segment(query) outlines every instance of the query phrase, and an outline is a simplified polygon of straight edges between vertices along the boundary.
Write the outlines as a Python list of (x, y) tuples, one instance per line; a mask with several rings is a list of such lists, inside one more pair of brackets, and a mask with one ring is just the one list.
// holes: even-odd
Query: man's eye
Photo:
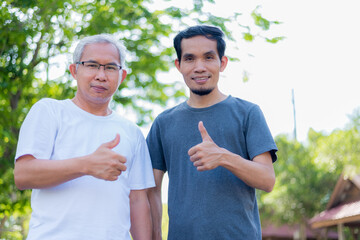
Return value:
[(97, 64), (91, 63), (89, 63), (85, 65), (86, 67), (91, 68), (99, 68), (99, 65)]
[(214, 59), (214, 57), (210, 55), (205, 57), (207, 58), (205, 59), (210, 59), (208, 60)]
[(186, 61), (192, 61), (194, 59), (190, 57), (183, 59)]
[(118, 68), (114, 65), (106, 65), (105, 68), (107, 70), (114, 71)]

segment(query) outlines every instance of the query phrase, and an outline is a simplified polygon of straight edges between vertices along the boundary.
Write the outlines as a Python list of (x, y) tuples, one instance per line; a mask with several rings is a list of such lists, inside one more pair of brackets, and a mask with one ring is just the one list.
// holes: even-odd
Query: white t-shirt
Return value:
[(120, 143), (112, 150), (126, 157), (127, 170), (121, 174), (117, 181), (106, 181), (90, 176), (84, 176), (54, 187), (43, 189), (33, 189), (31, 200), (32, 214), (29, 229), (28, 240), (83, 240), (91, 240), (130, 239), (130, 220), (129, 197), (130, 190), (138, 190), (155, 186), (151, 163), (146, 142), (140, 130), (136, 125), (114, 113), (107, 116), (97, 116), (89, 113), (79, 108), (70, 100), (42, 99), (32, 107), (21, 127), (15, 160), (28, 153), (38, 159), (60, 160), (92, 154), (101, 144), (115, 139), (116, 133), (120, 133)]

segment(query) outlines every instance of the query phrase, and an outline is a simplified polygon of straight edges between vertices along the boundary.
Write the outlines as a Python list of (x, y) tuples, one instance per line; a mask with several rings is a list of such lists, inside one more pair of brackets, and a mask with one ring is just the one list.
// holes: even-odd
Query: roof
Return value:
[(324, 211), (319, 214), (311, 219), (310, 222), (312, 228), (316, 228), (332, 226), (336, 225), (340, 223), (346, 224), (347, 223), (357, 223), (357, 221), (360, 226), (360, 200), (351, 203), (347, 203)]
[(265, 237), (291, 237), (294, 235), (295, 229), (292, 227), (287, 225), (277, 226), (272, 225), (268, 225), (262, 229), (262, 236)]
[[(328, 203), (326, 209), (330, 209), (342, 203), (344, 203), (344, 201), (348, 200), (347, 202), (351, 202), (355, 200), (354, 197), (353, 199), (349, 199), (349, 196), (346, 196), (351, 185), (352, 185), (359, 190), (358, 191), (359, 193), (360, 187), (360, 175), (356, 175), (350, 178), (346, 175), (342, 174), (339, 178)], [(356, 200), (360, 199), (360, 195), (358, 194), (357, 195)]]
[(350, 178), (342, 174), (339, 179), (335, 187), (328, 203), (325, 211), (324, 211), (312, 218), (309, 222), (312, 228), (317, 228), (335, 226), (341, 223), (343, 224), (360, 226), (360, 175), (356, 175)]
[[(262, 228), (262, 236), (263, 238), (282, 239), (293, 239), (293, 238), (297, 231), (299, 231), (299, 226), (295, 226), (285, 225), (277, 226), (272, 224), (268, 224)], [(308, 228), (306, 230), (306, 235), (308, 239), (314, 239), (319, 235), (323, 236), (324, 234), (315, 230), (312, 230)], [(327, 234), (328, 239), (338, 239), (338, 236), (336, 232), (329, 231)]]

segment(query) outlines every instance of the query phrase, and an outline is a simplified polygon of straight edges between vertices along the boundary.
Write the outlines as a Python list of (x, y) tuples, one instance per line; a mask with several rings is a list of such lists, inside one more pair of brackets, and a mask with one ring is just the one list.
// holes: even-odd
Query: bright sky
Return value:
[[(297, 132), (298, 140), (302, 141), (306, 139), (309, 128), (328, 133), (337, 128), (343, 128), (349, 120), (348, 116), (360, 105), (360, 0), (346, 0), (342, 1), (334, 0), (310, 0), (294, 1), (290, 0), (252, 1), (220, 0), (216, 5), (208, 8), (217, 14), (227, 16), (234, 10), (244, 14), (244, 22), (250, 21), (249, 14), (256, 6), (261, 5), (259, 11), (266, 19), (279, 21), (283, 23), (270, 29), (275, 36), (286, 36), (285, 40), (274, 45), (260, 39), (250, 44), (239, 42), (240, 47), (239, 51), (227, 48), (227, 55), (240, 58), (241, 62), (230, 62), (221, 77), (220, 88), (224, 93), (251, 101), (261, 106), (270, 128), (274, 136), (283, 133), (292, 134), (294, 129), (292, 97), (291, 92), (294, 88), (295, 97)], [(243, 70), (250, 72), (250, 80), (246, 84), (241, 81)], [(171, 72), (177, 77), (176, 81), (183, 81), (180, 74), (175, 69)], [(183, 1), (185, 6), (193, 1)], [(234, 36), (240, 33), (234, 30)], [(248, 53), (254, 57), (248, 57)], [(239, 29), (235, 27), (230, 29)]]

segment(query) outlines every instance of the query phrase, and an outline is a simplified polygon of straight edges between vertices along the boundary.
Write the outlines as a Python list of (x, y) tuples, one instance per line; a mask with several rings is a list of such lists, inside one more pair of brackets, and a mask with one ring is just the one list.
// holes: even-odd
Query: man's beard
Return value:
[(190, 89), (192, 93), (193, 93), (197, 95), (202, 96), (210, 94), (212, 92), (214, 88), (210, 88), (212, 89)]

